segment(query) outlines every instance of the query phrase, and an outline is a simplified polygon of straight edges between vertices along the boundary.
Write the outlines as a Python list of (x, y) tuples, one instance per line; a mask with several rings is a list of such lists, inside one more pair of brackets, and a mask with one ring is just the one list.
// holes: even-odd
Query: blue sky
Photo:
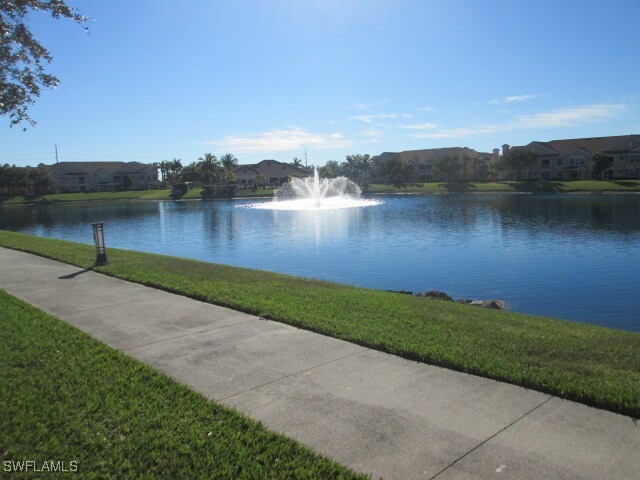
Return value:
[(68, 0), (83, 14), (93, 18), (88, 36), (78, 25), (39, 14), (32, 14), (28, 24), (55, 58), (48, 69), (62, 81), (58, 89), (45, 91), (29, 113), (39, 123), (32, 129), (10, 128), (8, 118), (0, 128), (0, 162), (22, 165), (54, 162), (54, 144), (62, 161), (103, 161), (114, 160), (152, 162), (180, 158), (184, 166), (209, 151), (217, 156), (232, 152), (242, 164), (273, 158), (288, 162), (307, 153), (309, 164), (323, 164), (328, 160), (343, 160), (346, 154), (461, 146), (487, 152), (506, 143), (519, 146), (530, 141), (640, 133), (640, 36), (637, 25), (640, 3), (636, 0), (528, 0), (250, 0)]

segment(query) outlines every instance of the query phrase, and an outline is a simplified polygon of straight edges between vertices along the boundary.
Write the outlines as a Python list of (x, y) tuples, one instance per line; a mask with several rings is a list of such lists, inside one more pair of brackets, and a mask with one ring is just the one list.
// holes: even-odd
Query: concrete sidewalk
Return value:
[(107, 344), (166, 373), (215, 401), (237, 408), (276, 431), (281, 432), (358, 471), (373, 474), (373, 478), (466, 479), (500, 478), (509, 479), (640, 479), (640, 426), (629, 418), (515, 386), (410, 361), (264, 319), (116, 279), (32, 255), (0, 248), (0, 288), (74, 325)]

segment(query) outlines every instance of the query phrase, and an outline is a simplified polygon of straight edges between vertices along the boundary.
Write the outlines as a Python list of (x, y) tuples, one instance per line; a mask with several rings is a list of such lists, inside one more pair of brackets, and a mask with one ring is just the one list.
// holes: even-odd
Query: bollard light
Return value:
[(104, 265), (108, 264), (106, 253), (104, 238), (104, 223), (92, 223), (93, 229), (94, 241), (96, 249), (96, 265)]

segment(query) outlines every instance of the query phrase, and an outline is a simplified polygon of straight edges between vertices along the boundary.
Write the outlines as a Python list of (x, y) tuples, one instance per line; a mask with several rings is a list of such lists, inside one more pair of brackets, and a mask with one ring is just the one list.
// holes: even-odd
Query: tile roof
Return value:
[(534, 141), (525, 147), (511, 147), (514, 148), (524, 148), (529, 147), (535, 144), (551, 150), (560, 156), (564, 156), (574, 149), (579, 148), (591, 153), (600, 152), (605, 152), (609, 151), (628, 138), (632, 142), (640, 142), (640, 135), (623, 135), (621, 136), (599, 137), (558, 140), (554, 140), (547, 142)]
[(445, 155), (461, 156), (468, 155), (472, 157), (475, 157), (483, 155), (491, 155), (488, 153), (478, 152), (473, 149), (466, 147), (443, 147), (445, 148), (440, 148), (413, 150), (398, 152), (384, 152), (381, 154), (371, 158), (376, 162), (384, 161), (391, 158), (406, 159), (417, 157), (419, 162), (426, 162), (436, 160)]
[(62, 175), (84, 174), (88, 175), (100, 172), (114, 174), (118, 173), (125, 174), (133, 174), (141, 172), (149, 168), (153, 168), (153, 164), (145, 164), (137, 162), (61, 162), (51, 165), (39, 165), (38, 168), (43, 170), (48, 173), (50, 172), (55, 174)]
[(246, 167), (247, 168), (251, 168), (259, 172), (261, 168), (271, 167), (270, 163), (273, 162), (274, 166), (286, 166), (288, 170), (291, 169), (302, 175), (306, 175), (308, 172), (303, 169), (304, 168), (297, 167), (285, 162), (281, 162), (273, 159), (266, 159), (254, 164), (246, 164), (240, 165), (233, 171), (238, 172), (239, 169)]

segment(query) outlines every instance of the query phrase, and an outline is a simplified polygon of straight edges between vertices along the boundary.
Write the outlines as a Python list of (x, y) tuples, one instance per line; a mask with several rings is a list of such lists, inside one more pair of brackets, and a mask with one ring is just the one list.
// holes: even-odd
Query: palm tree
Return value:
[(238, 164), (238, 160), (231, 153), (227, 153), (220, 158), (220, 161), (226, 173), (227, 182), (231, 181), (233, 174), (233, 170)]
[(521, 180), (523, 176), (524, 171), (536, 163), (538, 156), (534, 150), (528, 149), (512, 148), (506, 156), (507, 164), (515, 171), (517, 180)]
[(169, 173), (169, 162), (165, 160), (165, 161), (160, 162), (160, 166), (161, 180), (163, 182), (168, 179), (167, 178)]
[(474, 165), (475, 175), (476, 179), (482, 181), (486, 181), (490, 171), (489, 167), (490, 161), (490, 157), (484, 155), (474, 159)]
[(595, 152), (591, 157), (590, 166), (593, 173), (594, 178), (598, 180), (602, 180), (602, 173), (607, 170), (611, 162), (611, 158), (601, 152)]
[(181, 177), (183, 182), (196, 182), (201, 181), (202, 177), (202, 172), (200, 164), (196, 162), (191, 162), (190, 164), (184, 167), (181, 172)]
[(294, 157), (292, 162), (291, 163), (292, 166), (297, 167), (302, 167), (302, 160), (296, 157)]
[(360, 168), (362, 171), (364, 175), (363, 185), (366, 187), (367, 183), (367, 172), (371, 171), (373, 169), (374, 165), (373, 161), (371, 159), (369, 154), (365, 154), (361, 156), (360, 161)]
[(170, 180), (173, 180), (172, 181), (178, 176), (181, 171), (183, 167), (181, 163), (181, 160), (179, 159), (174, 158), (172, 161), (168, 162), (168, 166), (170, 174)]
[(434, 172), (438, 173), (444, 180), (449, 182), (453, 181), (455, 175), (459, 172), (461, 167), (460, 162), (460, 156), (446, 154), (435, 160), (433, 164), (433, 168)]
[[(360, 171), (364, 170), (364, 165), (367, 165), (366, 169), (371, 169), (368, 161), (370, 157), (368, 154), (363, 155), (361, 154), (356, 154), (352, 155), (346, 155), (346, 161), (343, 165), (350, 171), (349, 176), (354, 180), (359, 180), (360, 175)], [(365, 183), (366, 181), (366, 171), (365, 173)]]
[(211, 182), (211, 177), (215, 170), (220, 164), (217, 159), (216, 156), (210, 153), (205, 153), (204, 156), (199, 158), (199, 165), (202, 173), (203, 181), (204, 185), (209, 185)]
[(394, 176), (400, 174), (402, 166), (399, 160), (395, 158), (387, 161), (379, 164), (378, 170), (378, 174), (386, 179), (386, 183), (388, 184), (392, 183)]
[(415, 174), (415, 170), (416, 160), (400, 160), (400, 174), (402, 178), (405, 182), (409, 182), (414, 180)]

